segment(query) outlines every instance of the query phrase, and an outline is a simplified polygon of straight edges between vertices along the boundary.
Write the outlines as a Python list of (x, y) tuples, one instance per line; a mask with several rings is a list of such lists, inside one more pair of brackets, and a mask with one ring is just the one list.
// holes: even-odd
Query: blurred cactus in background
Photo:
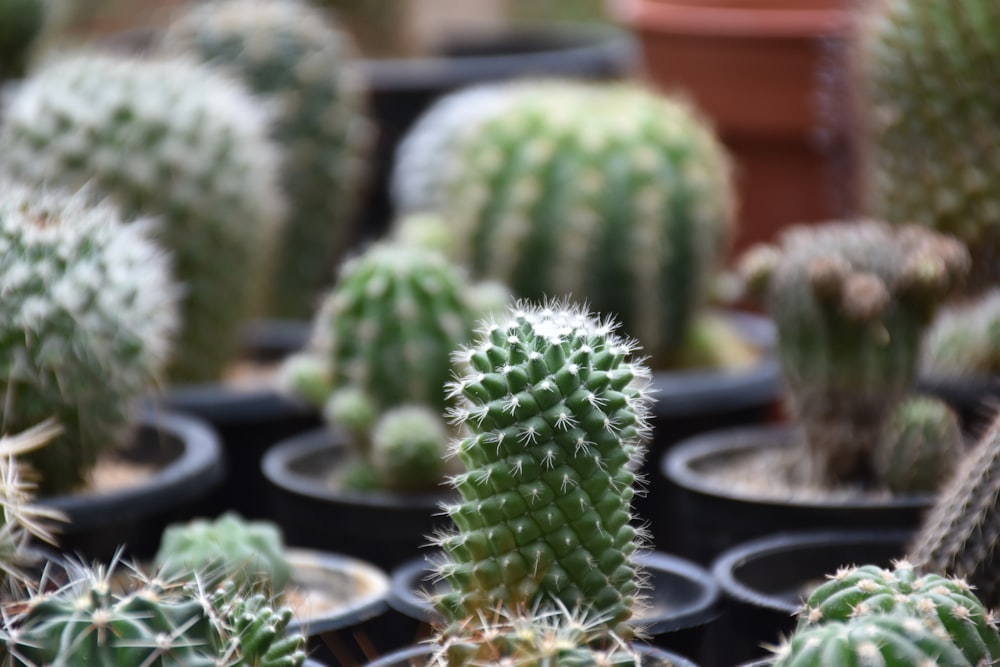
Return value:
[(45, 26), (51, 0), (0, 0), (0, 83), (7, 79), (19, 78), (25, 74), (32, 54), (32, 47)]
[(947, 305), (936, 317), (925, 337), (921, 369), (929, 375), (941, 377), (964, 377), (987, 376), (1000, 374), (1000, 289), (991, 289), (975, 299)]

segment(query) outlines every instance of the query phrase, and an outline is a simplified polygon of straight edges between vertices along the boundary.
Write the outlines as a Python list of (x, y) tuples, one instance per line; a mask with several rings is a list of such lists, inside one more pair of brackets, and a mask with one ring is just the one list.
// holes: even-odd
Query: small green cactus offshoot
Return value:
[(929, 397), (909, 397), (898, 404), (878, 438), (872, 457), (873, 470), (878, 479), (893, 493), (928, 493), (936, 491), (951, 475), (965, 451), (965, 442), (956, 413), (943, 401)]
[(169, 355), (177, 318), (177, 290), (172, 283), (168, 258), (152, 239), (153, 228), (149, 222), (122, 223), (118, 210), (109, 202), (93, 203), (89, 191), (70, 193), (36, 189), (0, 180), (0, 282), (3, 286), (0, 313), (0, 394), (3, 398), (2, 431), (19, 432), (53, 417), (63, 429), (46, 447), (25, 454), (25, 463), (36, 471), (40, 495), (70, 492), (84, 483), (102, 453), (121, 445), (136, 421), (135, 402), (158, 384)]
[(946, 306), (942, 309), (929, 328), (924, 341), (921, 369), (927, 375), (940, 378), (961, 378), (990, 376), (1000, 374), (1000, 289), (991, 289), (977, 298)]
[(273, 523), (261, 521), (246, 521), (231, 511), (214, 520), (198, 519), (186, 523), (169, 525), (164, 532), (154, 562), (161, 576), (169, 580), (179, 579), (191, 573), (201, 573), (202, 583), (211, 588), (225, 581), (233, 581), (240, 590), (257, 590), (279, 597), (291, 578), (291, 568), (284, 554), (284, 542), (279, 528)]
[(195, 5), (178, 17), (168, 28), (162, 42), (167, 52), (188, 54), (231, 73), (276, 110), (272, 136), (283, 149), (282, 182), (290, 209), (274, 277), (270, 312), (280, 317), (304, 317), (312, 314), (321, 291), (334, 279), (334, 268), (351, 240), (350, 219), (365, 173), (365, 156), (371, 143), (371, 129), (364, 115), (363, 83), (353, 44), (329, 12), (321, 11), (308, 2), (293, 0), (219, 0)]
[(779, 246), (759, 245), (749, 250), (741, 260), (741, 269), (749, 290), (762, 300), (778, 329), (778, 353), (794, 418), (805, 432), (806, 454), (798, 463), (801, 477), (822, 487), (846, 482), (874, 484), (871, 457), (878, 438), (894, 407), (912, 387), (923, 333), (939, 305), (956, 290), (969, 270), (969, 255), (959, 241), (916, 226), (893, 227), (875, 220), (797, 227), (784, 231)]
[(0, 0), (0, 84), (6, 79), (17, 78), (23, 76), (27, 67), (33, 45), (45, 25), (49, 0)]
[(584, 309), (558, 302), (538, 306), (523, 302), (512, 308), (507, 317), (485, 324), (478, 339), (455, 354), (455, 362), (469, 370), (450, 384), (452, 394), (463, 401), (453, 412), (454, 421), (468, 430), (468, 435), (454, 442), (453, 451), (466, 468), (451, 480), (461, 499), (445, 508), (457, 529), (434, 540), (447, 556), (437, 572), (451, 587), (434, 602), (449, 624), (443, 631), (443, 641), (462, 636), (492, 619), (548, 614), (552, 610), (579, 610), (602, 621), (590, 638), (607, 646), (612, 637), (629, 639), (634, 629), (627, 623), (640, 596), (640, 582), (633, 556), (643, 535), (631, 523), (631, 500), (649, 426), (648, 368), (632, 357), (636, 343), (615, 334), (613, 321), (597, 319)]
[[(268, 258), (283, 218), (284, 200), (278, 184), (279, 154), (267, 135), (269, 118), (264, 107), (234, 81), (206, 67), (184, 59), (140, 59), (81, 53), (56, 60), (22, 83), (5, 112), (0, 134), (1, 168), (23, 182), (78, 187), (90, 183), (96, 196), (113, 198), (127, 218), (156, 218), (156, 238), (171, 255), (173, 274), (183, 287), (179, 336), (166, 374), (172, 382), (215, 381), (238, 353), (242, 327), (268, 282)], [(105, 370), (102, 377), (113, 377), (116, 373)]]

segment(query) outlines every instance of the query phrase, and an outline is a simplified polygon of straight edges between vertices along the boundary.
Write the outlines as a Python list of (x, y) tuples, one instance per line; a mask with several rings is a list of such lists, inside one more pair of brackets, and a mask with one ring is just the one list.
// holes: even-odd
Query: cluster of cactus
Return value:
[[(107, 55), (79, 54), (52, 63), (24, 82), (6, 110), (0, 141), (4, 169), (22, 181), (76, 187), (90, 182), (98, 195), (114, 198), (127, 218), (157, 218), (157, 238), (172, 256), (174, 275), (183, 286), (181, 329), (167, 375), (174, 382), (215, 380), (237, 352), (241, 327), (267, 279), (267, 256), (282, 221), (283, 199), (278, 183), (278, 153), (267, 135), (268, 117), (261, 106), (240, 85), (206, 67), (184, 59), (123, 59)], [(110, 373), (106, 371), (88, 387), (102, 387)]]
[(203, 584), (211, 588), (226, 581), (232, 581), (240, 591), (254, 589), (278, 597), (291, 579), (291, 568), (286, 558), (283, 538), (279, 528), (272, 523), (263, 521), (247, 521), (229, 511), (214, 520), (196, 519), (186, 523), (169, 525), (164, 532), (153, 562), (161, 576), (169, 580), (179, 579), (192, 573), (199, 573)]
[(46, 21), (48, 0), (0, 0), (0, 82), (23, 76), (28, 65), (33, 44), (43, 29)]
[(1000, 5), (990, 0), (923, 0), (888, 0), (873, 4), (862, 24), (860, 86), (867, 112), (869, 205), (874, 215), (895, 223), (918, 223), (957, 237), (969, 246), (973, 259), (968, 289), (972, 292), (997, 283), (1000, 276), (1000, 201), (991, 185), (999, 178), (997, 155), (1000, 145), (1000, 91), (996, 90), (993, 64), (1000, 56)]
[(141, 665), (151, 667), (299, 667), (305, 662), (305, 638), (299, 633), (285, 634), (293, 615), (288, 607), (274, 608), (264, 594), (238, 590), (231, 582), (211, 591), (194, 582), (171, 582), (147, 576), (136, 568), (126, 573), (124, 580), (111, 582), (118, 562), (113, 562), (110, 567), (69, 564), (69, 582), (53, 591), (38, 591), (19, 603), (20, 612), (5, 614), (0, 627), (0, 658), (11, 667), (31, 667), (35, 665)]
[(25, 462), (36, 470), (41, 494), (67, 492), (83, 484), (101, 453), (121, 444), (135, 422), (135, 401), (156, 385), (169, 355), (177, 318), (177, 291), (171, 280), (168, 259), (152, 239), (148, 223), (123, 223), (117, 208), (109, 202), (94, 203), (90, 191), (66, 192), (36, 189), (20, 184), (0, 182), (0, 281), (4, 285), (0, 308), (0, 395), (4, 396), (3, 427), (8, 433), (24, 430), (53, 417), (64, 429), (44, 448), (25, 454)]
[[(462, 399), (451, 415), (468, 433), (455, 441), (451, 451), (465, 466), (450, 480), (460, 499), (444, 508), (456, 528), (434, 538), (445, 555), (436, 572), (450, 587), (433, 600), (445, 620), (439, 641), (450, 655), (482, 655), (484, 642), (507, 651), (533, 645), (533, 638), (521, 636), (526, 625), (536, 621), (540, 632), (575, 637), (596, 650), (627, 649), (624, 643), (633, 636), (632, 614), (642, 600), (640, 579), (633, 556), (644, 536), (631, 522), (631, 502), (649, 428), (649, 369), (633, 358), (636, 342), (616, 335), (612, 321), (599, 319), (581, 308), (558, 302), (538, 306), (521, 301), (503, 319), (487, 321), (476, 340), (456, 353), (454, 360), (468, 371), (450, 384), (452, 394)], [(550, 618), (562, 618), (554, 627), (546, 624)], [(567, 660), (540, 664), (577, 664)], [(574, 625), (562, 635), (555, 629)], [(473, 659), (455, 664), (481, 664)]]
[(432, 489), (443, 477), (449, 432), (441, 416), (448, 403), (444, 386), (451, 376), (450, 353), (471, 337), (475, 320), (486, 306), (475, 299), (476, 293), (465, 281), (462, 271), (437, 252), (388, 240), (375, 244), (344, 263), (337, 284), (324, 300), (315, 319), (313, 338), (307, 350), (286, 362), (292, 390), (322, 406), (330, 421), (347, 429), (360, 454), (360, 469), (350, 475), (347, 484), (358, 487), (376, 485), (397, 490)]
[(871, 456), (889, 418), (899, 402), (912, 388), (919, 356), (921, 338), (935, 311), (961, 284), (969, 268), (969, 253), (959, 241), (919, 226), (893, 226), (877, 221), (866, 220), (789, 228), (783, 233), (779, 245), (757, 245), (741, 258), (741, 269), (748, 291), (762, 300), (778, 329), (778, 353), (793, 415), (805, 433), (807, 454), (798, 465), (801, 477), (822, 485), (844, 482), (874, 483)]
[(950, 304), (942, 309), (929, 328), (925, 337), (921, 366), (922, 371), (936, 377), (959, 377), (986, 376), (1000, 374), (1000, 289), (993, 288), (973, 299)]
[[(468, 93), (475, 102), (465, 120), (447, 98), (439, 103), (441, 120), (426, 122), (436, 137), (411, 143), (413, 152), (440, 148), (446, 154), (423, 157), (401, 153), (395, 188), (401, 195), (412, 191), (417, 199), (402, 205), (430, 205), (450, 223), (453, 236), (450, 252), (477, 276), (502, 280), (521, 298), (569, 297), (588, 302), (596, 311), (612, 313), (641, 341), (656, 366), (680, 365), (694, 316), (707, 299), (711, 281), (734, 230), (734, 199), (728, 158), (713, 132), (690, 107), (633, 84), (560, 81), (531, 81)], [(425, 162), (442, 177), (429, 180), (406, 164)], [(421, 183), (406, 184), (408, 178), (422, 179)]]
[(334, 267), (344, 252), (350, 236), (349, 219), (365, 173), (364, 160), (372, 135), (363, 111), (362, 83), (351, 40), (333, 21), (333, 17), (301, 0), (222, 0), (196, 5), (171, 23), (162, 41), (167, 52), (192, 55), (233, 74), (276, 111), (271, 135), (283, 150), (282, 183), (288, 202), (288, 215), (274, 277), (269, 312), (281, 317), (301, 317), (313, 314), (320, 291), (334, 279)]
[(976, 666), (996, 663), (1000, 658), (1000, 637), (993, 617), (964, 580), (932, 574), (920, 574), (909, 562), (899, 561), (890, 569), (872, 565), (844, 568), (812, 592), (801, 610), (795, 634), (777, 649), (773, 667), (846, 667), (856, 665), (882, 665), (889, 667), (924, 665)]

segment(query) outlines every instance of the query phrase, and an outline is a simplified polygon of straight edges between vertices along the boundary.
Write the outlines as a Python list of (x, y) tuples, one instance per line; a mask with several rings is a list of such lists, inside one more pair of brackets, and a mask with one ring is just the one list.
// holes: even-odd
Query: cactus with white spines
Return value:
[(1000, 374), (1000, 289), (990, 289), (974, 299), (951, 304), (942, 309), (929, 328), (924, 341), (921, 370), (929, 375), (937, 377), (963, 377), (986, 376)]
[(76, 187), (89, 182), (99, 195), (115, 199), (126, 217), (157, 217), (157, 238), (172, 255), (174, 274), (183, 287), (180, 333), (167, 373), (173, 382), (215, 381), (239, 351), (239, 334), (267, 282), (268, 259), (283, 217), (284, 202), (278, 183), (279, 155), (267, 134), (268, 114), (238, 83), (208, 68), (185, 59), (128, 59), (98, 54), (74, 54), (41, 69), (21, 86), (7, 109), (0, 137), (2, 168), (22, 181)]
[(445, 152), (435, 161), (442, 176), (425, 198), (453, 229), (450, 254), (469, 266), (476, 277), (502, 280), (520, 298), (569, 297), (588, 302), (596, 311), (613, 313), (644, 346), (658, 367), (680, 364), (695, 315), (708, 299), (709, 286), (735, 229), (734, 200), (728, 156), (708, 125), (690, 107), (632, 84), (540, 81), (497, 87), (502, 112), (480, 114), (452, 140), (437, 140)]
[(109, 202), (94, 203), (88, 191), (69, 193), (36, 189), (20, 184), (0, 182), (0, 323), (0, 395), (4, 396), (2, 428), (12, 434), (54, 417), (63, 429), (46, 447), (26, 454), (25, 460), (39, 475), (39, 491), (44, 494), (66, 492), (82, 484), (102, 453), (122, 444), (136, 420), (135, 401), (157, 386), (170, 353), (173, 332), (176, 328), (178, 292), (171, 277), (169, 259), (152, 238), (153, 228), (149, 222), (123, 223), (117, 208)]
[(372, 130), (365, 114), (364, 87), (354, 45), (329, 12), (322, 11), (303, 0), (218, 0), (196, 5), (176, 18), (164, 34), (163, 47), (167, 52), (191, 55), (235, 75), (276, 111), (272, 135), (283, 151), (282, 183), (288, 202), (288, 218), (276, 267), (269, 311), (281, 317), (311, 316), (321, 292), (335, 277), (335, 268), (351, 239), (350, 218), (366, 174), (366, 157), (370, 147)]
[(514, 306), (506, 317), (488, 321), (475, 341), (455, 354), (455, 362), (468, 370), (450, 384), (452, 393), (462, 401), (452, 415), (468, 434), (454, 442), (453, 451), (465, 468), (450, 480), (461, 499), (445, 508), (456, 528), (435, 538), (445, 555), (437, 573), (451, 588), (435, 597), (435, 605), (447, 621), (439, 639), (445, 647), (475, 644), (482, 639), (482, 627), (497, 621), (516, 627), (525, 619), (544, 620), (549, 615), (570, 611), (581, 618), (598, 619), (585, 638), (592, 647), (605, 648), (632, 637), (634, 629), (628, 622), (641, 598), (642, 580), (633, 557), (643, 538), (632, 522), (631, 501), (649, 427), (649, 369), (633, 357), (637, 343), (616, 334), (611, 320), (601, 320), (584, 309), (558, 302), (538, 306), (523, 302)]
[(784, 231), (778, 245), (757, 245), (741, 258), (741, 270), (749, 291), (762, 301), (778, 329), (778, 353), (794, 419), (804, 429), (807, 455), (799, 462), (800, 474), (809, 481), (823, 485), (850, 482), (873, 483), (871, 454), (891, 412), (913, 386), (922, 334), (939, 305), (958, 289), (969, 269), (969, 254), (959, 241), (918, 226), (891, 226), (882, 222), (868, 220), (797, 227)]

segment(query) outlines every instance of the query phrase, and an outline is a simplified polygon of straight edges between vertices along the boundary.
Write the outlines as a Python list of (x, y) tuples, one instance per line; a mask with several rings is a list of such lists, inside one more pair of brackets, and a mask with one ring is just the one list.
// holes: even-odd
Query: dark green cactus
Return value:
[(602, 84), (562, 81), (522, 83), (499, 90), (511, 98), (487, 105), (503, 112), (473, 113), (471, 121), (452, 123), (463, 135), (455, 141), (437, 141), (445, 153), (432, 162), (442, 181), (425, 198), (453, 227), (452, 255), (471, 267), (474, 276), (502, 280), (521, 298), (568, 297), (588, 302), (595, 310), (615, 315), (644, 346), (657, 366), (670, 365), (682, 351), (697, 309), (707, 301), (709, 285), (734, 230), (734, 205), (728, 157), (708, 126), (685, 105), (631, 84)]
[(176, 19), (164, 35), (164, 48), (171, 53), (191, 54), (234, 75), (276, 110), (272, 136), (283, 148), (282, 183), (288, 202), (288, 218), (276, 267), (270, 312), (283, 317), (307, 317), (313, 315), (320, 292), (334, 280), (336, 265), (352, 239), (349, 220), (366, 174), (366, 158), (372, 133), (364, 113), (364, 87), (353, 44), (328, 12), (322, 12), (304, 0), (218, 0), (195, 5)]
[(749, 290), (761, 299), (778, 328), (778, 352), (793, 415), (805, 432), (808, 456), (801, 461), (802, 475), (813, 483), (872, 482), (871, 455), (883, 427), (895, 406), (912, 387), (917, 365), (921, 338), (938, 305), (954, 292), (968, 271), (969, 255), (960, 242), (918, 226), (893, 227), (875, 220), (796, 227), (785, 231), (778, 246), (756, 245), (741, 259), (741, 268)]
[(938, 377), (962, 377), (1000, 375), (1000, 289), (992, 289), (973, 299), (951, 304), (943, 308), (930, 327), (925, 337), (921, 368), (928, 375)]
[(0, 0), (0, 83), (5, 80), (23, 76), (27, 67), (32, 47), (44, 27), (47, 14), (47, 0)]
[(32, 667), (36, 665), (81, 665), (165, 667), (299, 667), (305, 661), (304, 636), (285, 633), (293, 614), (289, 608), (273, 609), (264, 595), (239, 592), (231, 584), (209, 592), (196, 583), (171, 583), (147, 577), (137, 570), (129, 571), (120, 591), (112, 583), (116, 562), (109, 567), (70, 565), (70, 582), (54, 591), (35, 593), (18, 605), (24, 611), (4, 615), (0, 629), (0, 655), (10, 667)]
[(868, 180), (871, 189), (869, 206), (874, 215), (894, 223), (919, 223), (963, 240), (972, 252), (972, 273), (968, 287), (976, 291), (1000, 281), (1000, 201), (992, 184), (1000, 177), (997, 155), (1000, 145), (1000, 92), (997, 88), (994, 64), (1000, 57), (1000, 5), (992, 0), (884, 0), (872, 3), (861, 28), (861, 89), (864, 93), (869, 137)]
[(284, 541), (279, 528), (273, 523), (262, 521), (246, 521), (231, 511), (213, 520), (197, 519), (186, 523), (169, 525), (164, 531), (154, 562), (162, 576), (168, 579), (178, 579), (193, 573), (200, 573), (203, 583), (211, 588), (224, 581), (233, 581), (240, 590), (256, 589), (279, 596), (291, 578), (291, 568), (284, 554)]
[(462, 499), (446, 508), (457, 529), (435, 540), (448, 556), (438, 573), (452, 588), (436, 599), (436, 606), (454, 626), (444, 631), (462, 636), (462, 626), (495, 617), (498, 609), (512, 616), (562, 609), (577, 610), (602, 619), (604, 636), (631, 637), (629, 620), (641, 589), (633, 556), (640, 536), (631, 522), (631, 500), (643, 450), (642, 439), (648, 435), (648, 368), (632, 358), (636, 343), (614, 334), (612, 321), (600, 321), (584, 310), (557, 302), (538, 307), (524, 302), (512, 309), (508, 317), (487, 325), (473, 345), (456, 354), (456, 361), (468, 367), (468, 373), (451, 383), (452, 393), (464, 401), (452, 414), (470, 433), (455, 443), (454, 452), (466, 469), (451, 480)]
[(964, 454), (965, 442), (957, 415), (945, 402), (931, 397), (912, 397), (903, 400), (896, 407), (879, 437), (872, 455), (872, 461), (875, 475), (893, 493), (935, 492), (950, 476)]
[(268, 118), (264, 108), (238, 84), (204, 66), (182, 59), (122, 59), (108, 55), (78, 54), (50, 63), (21, 85), (5, 112), (0, 137), (1, 168), (23, 181), (77, 187), (89, 182), (98, 196), (114, 198), (127, 218), (156, 218), (157, 238), (171, 255), (175, 278), (183, 285), (181, 328), (167, 378), (176, 382), (214, 381), (239, 352), (240, 331), (267, 283), (267, 260), (283, 217), (283, 199), (278, 183), (279, 155), (267, 135)]

